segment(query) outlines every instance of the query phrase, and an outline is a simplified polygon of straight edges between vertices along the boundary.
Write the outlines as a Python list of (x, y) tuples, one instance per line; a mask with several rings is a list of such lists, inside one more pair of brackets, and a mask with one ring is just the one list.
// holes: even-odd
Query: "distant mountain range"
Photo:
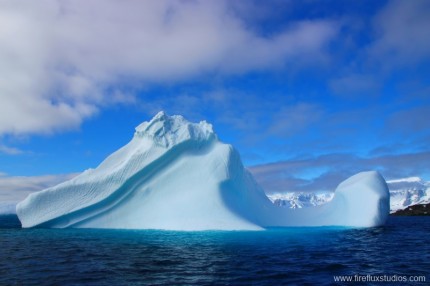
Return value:
[[(387, 181), (390, 192), (390, 212), (393, 213), (400, 210), (403, 210), (411, 206), (416, 205), (426, 204), (430, 203), (430, 182), (427, 182), (418, 177), (410, 177), (401, 179)], [(319, 192), (315, 193), (299, 192), (301, 193), (287, 192), (289, 193), (275, 194), (268, 194), (269, 199), (275, 204), (281, 206), (293, 208), (301, 208), (315, 206), (324, 204), (333, 198), (333, 192)]]
[(390, 191), (390, 211), (391, 213), (408, 208), (410, 206), (421, 204), (426, 204), (430, 203), (430, 182), (423, 181), (420, 177), (411, 177), (403, 179), (387, 181)]

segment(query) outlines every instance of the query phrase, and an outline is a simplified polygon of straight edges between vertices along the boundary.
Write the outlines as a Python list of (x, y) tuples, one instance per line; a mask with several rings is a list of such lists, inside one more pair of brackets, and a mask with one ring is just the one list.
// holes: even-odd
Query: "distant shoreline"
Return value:
[(395, 211), (397, 212), (390, 214), (393, 216), (430, 216), (430, 203), (426, 203), (428, 204), (419, 204), (407, 207), (406, 209)]

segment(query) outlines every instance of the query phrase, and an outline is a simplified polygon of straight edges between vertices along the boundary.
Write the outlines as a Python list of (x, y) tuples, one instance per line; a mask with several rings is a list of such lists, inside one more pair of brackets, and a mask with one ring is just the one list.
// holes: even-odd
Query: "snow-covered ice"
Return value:
[(238, 153), (232, 146), (219, 141), (210, 124), (204, 122), (190, 123), (181, 116), (168, 116), (161, 111), (151, 121), (143, 123), (137, 127), (133, 138), (128, 144), (111, 155), (96, 168), (87, 170), (78, 176), (64, 183), (30, 195), (17, 205), (17, 214), (24, 227), (56, 227), (156, 229), (181, 230), (257, 230), (269, 227), (296, 226), (326, 226), (330, 225), (364, 227), (369, 227), (383, 224), (389, 213), (389, 193), (384, 179), (376, 172), (363, 172), (351, 177), (339, 185), (331, 201), (318, 207), (293, 209), (277, 206), (271, 202), (249, 172), (244, 167)]

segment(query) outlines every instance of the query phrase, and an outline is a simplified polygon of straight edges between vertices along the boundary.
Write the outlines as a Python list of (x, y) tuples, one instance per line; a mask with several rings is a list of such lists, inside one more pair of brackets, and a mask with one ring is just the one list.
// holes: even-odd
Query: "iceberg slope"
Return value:
[(168, 116), (161, 112), (150, 121), (143, 123), (137, 127), (133, 138), (128, 144), (111, 155), (95, 169), (91, 169), (68, 181), (40, 192), (31, 194), (17, 205), (17, 214), (24, 227), (58, 227), (157, 229), (182, 230), (197, 230), (220, 229), (226, 230), (259, 229), (276, 226), (315, 226), (322, 225), (373, 226), (383, 224), (389, 212), (389, 199), (387, 186), (383, 178), (376, 172), (360, 173), (340, 184), (331, 202), (318, 207), (302, 209), (286, 209), (272, 204), (250, 174), (243, 166), (239, 155), (233, 147), (219, 141), (210, 124), (203, 121), (197, 124), (188, 122), (181, 116)]

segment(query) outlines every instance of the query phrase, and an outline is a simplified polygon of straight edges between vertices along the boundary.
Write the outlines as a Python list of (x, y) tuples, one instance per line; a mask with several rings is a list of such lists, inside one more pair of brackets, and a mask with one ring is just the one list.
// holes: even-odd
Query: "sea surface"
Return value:
[[(331, 227), (311, 228), (283, 228), (264, 231), (222, 231), (188, 232), (137, 230), (55, 229), (21, 229), (16, 215), (0, 216), (0, 285), (276, 285), (334, 285), (336, 275), (364, 276), (424, 276), (430, 282), (430, 217), (390, 217), (386, 226), (366, 229), (336, 228)], [(406, 285), (419, 285), (425, 283), (409, 282)]]

